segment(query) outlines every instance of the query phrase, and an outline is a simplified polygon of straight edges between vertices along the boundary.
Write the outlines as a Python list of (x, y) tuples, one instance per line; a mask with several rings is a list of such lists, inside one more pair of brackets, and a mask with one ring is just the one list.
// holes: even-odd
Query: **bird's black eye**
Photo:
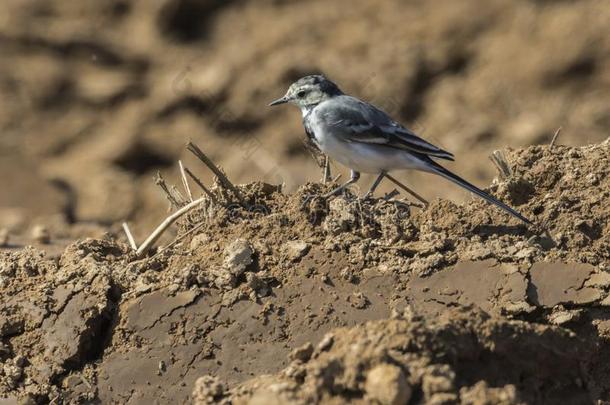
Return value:
[(302, 98), (306, 95), (306, 91), (304, 90), (302, 90), (297, 93), (297, 97)]

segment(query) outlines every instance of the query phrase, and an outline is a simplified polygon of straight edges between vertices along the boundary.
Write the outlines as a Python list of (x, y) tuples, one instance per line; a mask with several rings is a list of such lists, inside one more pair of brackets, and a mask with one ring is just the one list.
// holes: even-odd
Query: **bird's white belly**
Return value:
[(348, 142), (332, 137), (316, 134), (316, 139), (321, 150), (331, 158), (356, 171), (366, 173), (378, 173), (385, 171), (413, 169), (426, 170), (424, 163), (406, 151), (390, 147), (372, 144), (367, 144), (355, 142)]

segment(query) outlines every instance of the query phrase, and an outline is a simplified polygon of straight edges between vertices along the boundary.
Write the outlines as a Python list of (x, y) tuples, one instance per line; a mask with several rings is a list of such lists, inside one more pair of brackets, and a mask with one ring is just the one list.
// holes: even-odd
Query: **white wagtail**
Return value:
[(378, 176), (365, 196), (370, 196), (388, 172), (393, 170), (414, 169), (439, 175), (466, 189), (511, 214), (527, 224), (533, 223), (510, 207), (438, 164), (433, 158), (454, 160), (453, 154), (435, 146), (421, 138), (392, 119), (388, 114), (368, 103), (343, 93), (336, 84), (321, 75), (311, 75), (299, 79), (291, 85), (285, 95), (268, 105), (272, 106), (290, 102), (300, 108), (303, 116), (303, 122), (307, 135), (322, 152), (351, 169), (351, 179), (334, 190), (326, 196), (337, 194), (359, 180), (360, 172), (378, 174)]

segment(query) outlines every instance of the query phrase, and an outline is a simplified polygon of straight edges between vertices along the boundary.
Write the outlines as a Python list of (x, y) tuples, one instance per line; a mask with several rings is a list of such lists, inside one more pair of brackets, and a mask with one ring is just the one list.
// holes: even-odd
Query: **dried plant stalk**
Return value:
[(185, 172), (185, 168), (183, 165), (181, 160), (178, 160), (179, 167), (181, 176), (181, 181), (182, 179), (183, 186), (188, 197), (191, 202), (193, 201), (192, 193)]
[(410, 194), (422, 203), (426, 208), (429, 204), (428, 201), (415, 192), (405, 185), (390, 175), (386, 173), (385, 176), (387, 178), (395, 184)]
[(141, 257), (145, 255), (148, 251), (154, 244), (168, 227), (179, 218), (205, 201), (208, 197), (202, 197), (189, 203), (167, 217), (151, 234), (142, 244), (137, 250), (137, 257)]
[(563, 127), (559, 127), (555, 132), (550, 144), (549, 145), (549, 149), (552, 149), (555, 144), (556, 141), (561, 132), (562, 128)]
[(200, 179), (195, 176), (188, 168), (184, 168), (186, 173), (203, 191), (211, 200), (212, 202), (216, 204), (218, 202), (216, 196), (202, 183)]
[(132, 233), (131, 233), (127, 223), (123, 221), (122, 226), (124, 231), (127, 237), (129, 243), (131, 247), (134, 251), (137, 251), (138, 249), (137, 245), (134, 238), (133, 237)]
[(190, 141), (187, 145), (187, 149), (192, 153), (208, 167), (218, 178), (223, 186), (228, 189), (232, 191), (237, 197), (242, 204), (244, 204), (245, 200), (243, 196), (239, 190), (233, 185), (222, 171), (205, 155), (202, 150)]
[(175, 187), (168, 187), (167, 183), (162, 176), (160, 172), (157, 172), (155, 179), (154, 177), (155, 184), (159, 186), (162, 190), (165, 196), (170, 203), (173, 208), (178, 208), (182, 207), (186, 203), (183, 197)]
[(494, 164), (498, 172), (500, 179), (506, 179), (512, 175), (512, 171), (510, 168), (509, 164), (503, 151), (499, 150), (495, 150), (489, 157)]

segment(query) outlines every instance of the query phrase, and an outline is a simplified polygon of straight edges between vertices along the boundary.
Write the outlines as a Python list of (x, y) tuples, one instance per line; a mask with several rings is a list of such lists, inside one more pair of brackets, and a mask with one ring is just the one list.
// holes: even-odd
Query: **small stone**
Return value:
[(571, 321), (576, 320), (580, 317), (582, 311), (578, 310), (566, 310), (561, 308), (556, 310), (551, 314), (550, 314), (548, 318), (549, 322), (555, 325), (562, 325)]
[(307, 362), (311, 357), (313, 353), (313, 345), (309, 342), (302, 346), (293, 350), (289, 355), (289, 358), (294, 361), (295, 360), (299, 360), (303, 362)]
[(208, 270), (210, 278), (213, 280), (213, 284), (217, 287), (221, 289), (232, 287), (236, 284), (236, 277), (227, 269), (223, 267), (218, 267), (214, 266)]
[(317, 346), (317, 350), (321, 352), (321, 351), (325, 351), (331, 348), (334, 342), (334, 337), (332, 333), (327, 333), (319, 343)]
[(250, 272), (246, 274), (247, 285), (255, 292), (257, 297), (264, 297), (268, 295), (270, 291), (267, 283), (257, 275)]
[(340, 274), (341, 278), (351, 283), (353, 283), (357, 281), (357, 277), (355, 275), (353, 270), (348, 267), (346, 267), (341, 270), (339, 274)]
[(412, 388), (407, 382), (405, 375), (399, 367), (385, 363), (377, 366), (368, 372), (365, 385), (365, 391), (368, 398), (374, 402), (384, 405), (403, 405), (408, 403), (412, 395)]
[(357, 309), (365, 309), (369, 302), (367, 298), (363, 293), (359, 292), (356, 292), (354, 293), (348, 297), (348, 302), (350, 302), (351, 306)]
[(284, 245), (284, 249), (289, 260), (295, 261), (303, 257), (308, 253), (310, 249), (310, 245), (306, 242), (299, 240), (294, 241), (289, 241)]
[(244, 273), (247, 266), (251, 264), (253, 260), (252, 257), (254, 253), (250, 244), (245, 239), (237, 239), (226, 248), (224, 252), (225, 256), (224, 261), (224, 265), (234, 276), (238, 276)]
[(226, 390), (225, 386), (220, 382), (219, 378), (208, 375), (206, 375), (197, 379), (192, 393), (193, 403), (197, 405), (212, 404), (216, 403), (223, 397)]
[(35, 225), (32, 230), (32, 239), (38, 243), (44, 244), (48, 244), (50, 241), (50, 234), (48, 230), (45, 226), (41, 225)]

